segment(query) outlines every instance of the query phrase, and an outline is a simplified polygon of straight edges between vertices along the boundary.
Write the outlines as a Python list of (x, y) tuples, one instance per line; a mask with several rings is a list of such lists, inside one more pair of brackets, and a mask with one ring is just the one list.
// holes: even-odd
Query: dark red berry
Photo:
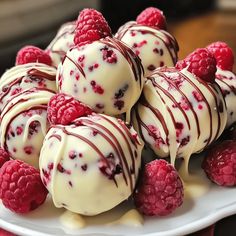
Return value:
[(10, 160), (4, 164), (0, 170), (0, 198), (5, 207), (14, 212), (19, 213), (26, 213), (35, 209), (45, 202), (48, 192), (44, 186), (41, 180), (39, 171), (33, 167), (19, 160)]
[(52, 61), (51, 58), (48, 53), (47, 53), (43, 50), (37, 47), (29, 45), (30, 46), (26, 46), (19, 50), (16, 57), (16, 65), (31, 63), (36, 62), (43, 63), (48, 65), (52, 65)]
[(180, 61), (177, 62), (176, 67), (177, 69), (181, 70), (185, 68), (190, 72), (194, 74), (201, 79), (207, 81), (205, 82), (209, 82), (213, 83), (215, 80), (216, 65), (216, 61), (214, 57), (207, 49), (203, 48), (198, 48), (184, 59)]
[(155, 27), (161, 29), (166, 29), (167, 27), (166, 20), (164, 15), (162, 11), (156, 8), (152, 7), (148, 7), (137, 16), (136, 20), (138, 24), (148, 26)]
[(232, 49), (225, 43), (223, 42), (215, 42), (207, 46), (207, 48), (214, 56), (216, 60), (217, 64), (217, 66), (223, 70), (227, 70), (232, 71), (233, 69), (234, 61), (234, 57)]
[(10, 156), (9, 153), (2, 148), (0, 148), (0, 169), (5, 162), (10, 160)]
[(163, 216), (169, 214), (182, 204), (183, 200), (183, 185), (178, 173), (173, 166), (164, 160), (155, 160), (145, 165), (141, 178), (140, 183), (134, 195), (134, 200), (136, 206), (140, 212), (146, 215), (152, 216), (156, 215)]
[(108, 36), (112, 37), (111, 29), (102, 14), (94, 9), (85, 9), (80, 12), (77, 21), (76, 29), (75, 33), (74, 40), (75, 45), (79, 45), (79, 46), (104, 38)]
[(66, 125), (69, 124), (75, 119), (82, 116), (86, 116), (92, 113), (92, 110), (87, 106), (79, 101), (78, 101), (71, 96), (61, 93), (54, 95), (50, 100), (48, 104), (47, 114), (49, 122), (53, 125), (58, 124)]
[(207, 154), (202, 164), (202, 167), (204, 170), (209, 179), (213, 181), (215, 183), (222, 186), (235, 186), (236, 184), (236, 141), (234, 140), (227, 140), (213, 146), (212, 148), (208, 150)]

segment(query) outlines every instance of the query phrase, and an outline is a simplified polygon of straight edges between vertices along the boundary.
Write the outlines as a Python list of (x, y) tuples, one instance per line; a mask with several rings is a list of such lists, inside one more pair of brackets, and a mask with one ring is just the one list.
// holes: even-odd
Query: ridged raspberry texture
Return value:
[(146, 164), (142, 173), (140, 182), (136, 191), (134, 195), (134, 201), (136, 206), (139, 211), (145, 215), (154, 216), (154, 215), (163, 216), (167, 215), (171, 213), (182, 204), (183, 200), (183, 185), (178, 173), (173, 166), (164, 160), (155, 160)]
[(30, 46), (26, 46), (19, 50), (16, 57), (16, 63), (14, 64), (18, 65), (30, 63), (37, 62), (46, 64), (50, 66), (52, 65), (52, 61), (50, 56), (43, 50), (37, 47), (29, 45)]
[(166, 20), (164, 15), (162, 11), (156, 8), (152, 7), (148, 7), (137, 16), (136, 21), (138, 24), (148, 26), (154, 27), (159, 29), (163, 29), (166, 30), (167, 26)]
[(48, 191), (44, 186), (41, 180), (39, 171), (33, 167), (19, 160), (10, 160), (4, 164), (0, 170), (0, 198), (5, 207), (14, 212), (19, 213), (27, 213), (35, 209), (45, 202), (47, 195)]
[(5, 162), (10, 160), (10, 156), (9, 153), (2, 148), (0, 148), (0, 169)]
[(92, 43), (92, 42), (108, 36), (112, 37), (112, 33), (110, 28), (107, 22), (101, 13), (99, 12), (94, 9), (85, 9), (80, 12), (77, 21), (76, 29), (74, 39), (75, 46), (76, 45), (80, 46), (85, 44)]
[(233, 70), (234, 58), (233, 52), (231, 48), (224, 42), (215, 42), (207, 46), (207, 48), (214, 56), (216, 60), (217, 64), (217, 66), (223, 70), (227, 70), (231, 71)]
[(78, 101), (71, 96), (67, 95), (63, 93), (58, 93), (51, 98), (48, 104), (47, 115), (49, 121), (51, 125), (60, 124), (65, 125), (70, 124), (73, 120), (82, 116), (86, 116), (92, 113), (92, 110), (87, 106), (79, 101)]
[(186, 66), (188, 71), (194, 74), (201, 79), (206, 81), (207, 82), (213, 83), (215, 81), (216, 65), (216, 61), (213, 55), (207, 49), (203, 48), (199, 48), (187, 56), (184, 60), (178, 61), (176, 65), (176, 68), (180, 70), (186, 68)]
[(234, 140), (227, 140), (213, 146), (208, 152), (202, 164), (202, 167), (204, 170), (209, 179), (218, 185), (223, 186), (235, 186), (236, 184), (236, 141)]

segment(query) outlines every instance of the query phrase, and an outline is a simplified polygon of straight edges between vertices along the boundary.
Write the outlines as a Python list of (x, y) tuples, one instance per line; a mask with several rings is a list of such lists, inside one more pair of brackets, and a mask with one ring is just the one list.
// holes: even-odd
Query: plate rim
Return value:
[[(236, 201), (228, 204), (218, 209), (217, 209), (205, 217), (189, 223), (180, 227), (166, 231), (162, 231), (144, 234), (140, 234), (137, 236), (169, 236), (173, 235), (177, 236), (180, 235), (193, 233), (198, 231), (207, 227), (228, 216), (236, 214)], [(45, 233), (44, 233), (27, 228), (16, 225), (14, 223), (10, 223), (2, 219), (0, 219), (0, 227), (3, 229), (16, 234), (26, 236), (54, 236), (56, 235)], [(108, 234), (103, 234), (99, 233), (101, 234), (95, 234), (98, 236), (98, 235), (103, 236), (128, 236), (128, 234), (118, 234), (114, 235)], [(82, 233), (81, 236), (95, 236), (94, 233)], [(75, 235), (73, 234), (66, 234), (66, 233), (63, 235)], [(80, 234), (75, 234), (78, 235)]]

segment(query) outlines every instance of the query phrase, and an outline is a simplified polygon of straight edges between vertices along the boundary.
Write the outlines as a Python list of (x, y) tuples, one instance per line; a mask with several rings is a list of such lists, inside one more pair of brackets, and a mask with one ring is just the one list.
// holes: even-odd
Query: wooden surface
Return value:
[[(204, 47), (212, 42), (217, 41), (225, 41), (233, 50), (236, 56), (236, 11), (212, 11), (202, 15), (196, 16), (176, 22), (170, 22), (169, 27), (170, 32), (175, 36), (179, 44), (180, 49), (179, 54), (179, 58), (181, 59), (191, 52), (196, 48), (200, 47)], [(236, 62), (234, 65), (234, 71), (236, 71)]]

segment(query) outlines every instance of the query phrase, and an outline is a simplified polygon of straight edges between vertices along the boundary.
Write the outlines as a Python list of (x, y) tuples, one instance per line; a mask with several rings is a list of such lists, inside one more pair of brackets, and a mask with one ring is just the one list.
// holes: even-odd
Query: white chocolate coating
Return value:
[(227, 123), (226, 127), (228, 127), (234, 123), (235, 121), (236, 123), (236, 75), (232, 72), (230, 71), (222, 70), (219, 68), (217, 68), (216, 77), (216, 82), (220, 87), (222, 91), (226, 104), (227, 111), (228, 115)]
[(54, 95), (53, 91), (48, 90), (44, 89), (35, 89), (26, 90), (20, 93), (13, 97), (3, 109), (1, 115), (1, 132), (0, 134), (1, 146), (7, 150), (14, 159), (19, 159), (24, 161), (29, 164), (38, 168), (39, 163), (38, 162), (40, 150), (43, 142), (44, 137), (46, 134), (48, 126), (47, 119), (47, 104), (52, 96)]
[(227, 119), (227, 113), (224, 99), (219, 87), (216, 83), (212, 84), (202, 81), (185, 69), (178, 71), (173, 68), (164, 68), (155, 70), (151, 76), (147, 80), (144, 86), (143, 93), (140, 100), (134, 110), (132, 115), (134, 127), (139, 131), (141, 136), (159, 157), (166, 157), (170, 156), (172, 164), (174, 164), (176, 157), (182, 157), (185, 159), (187, 164), (191, 154), (198, 152), (202, 150), (219, 137), (225, 127)]
[(73, 22), (68, 22), (62, 25), (58, 31), (55, 37), (51, 42), (46, 49), (47, 53), (48, 52), (52, 59), (53, 65), (57, 67), (59, 64), (63, 59), (67, 51), (73, 46), (74, 46), (74, 38), (76, 23), (76, 21), (71, 21)]
[(19, 93), (28, 89), (35, 88), (44, 88), (52, 90), (56, 92), (56, 68), (40, 63), (29, 63), (27, 64), (15, 66), (5, 72), (0, 79), (0, 112), (7, 103), (9, 99)]
[(45, 138), (40, 155), (40, 173), (43, 182), (51, 194), (56, 207), (64, 207), (70, 211), (84, 215), (96, 215), (111, 209), (129, 197), (134, 189), (141, 163), (141, 152), (144, 145), (133, 128), (126, 126), (124, 122), (113, 117), (94, 113), (87, 117), (82, 117), (77, 119), (74, 124), (67, 126), (58, 125), (51, 127)]
[(129, 117), (129, 113), (131, 109), (140, 96), (143, 86), (144, 79), (143, 76), (143, 69), (139, 58), (126, 46), (121, 42), (119, 40), (108, 37), (79, 48), (76, 47), (68, 51), (64, 60), (58, 67), (57, 80), (59, 91), (70, 95), (90, 106), (95, 111), (99, 113), (104, 113), (108, 115), (118, 115), (124, 113)]
[(115, 36), (116, 37), (126, 43), (141, 59), (144, 68), (145, 76), (146, 77), (150, 75), (154, 69), (159, 67), (166, 66), (171, 67), (175, 65), (177, 61), (178, 44), (174, 37), (167, 32), (163, 30), (156, 29), (148, 26), (139, 25), (134, 21), (130, 21), (132, 22), (128, 22), (122, 26), (120, 28)]

